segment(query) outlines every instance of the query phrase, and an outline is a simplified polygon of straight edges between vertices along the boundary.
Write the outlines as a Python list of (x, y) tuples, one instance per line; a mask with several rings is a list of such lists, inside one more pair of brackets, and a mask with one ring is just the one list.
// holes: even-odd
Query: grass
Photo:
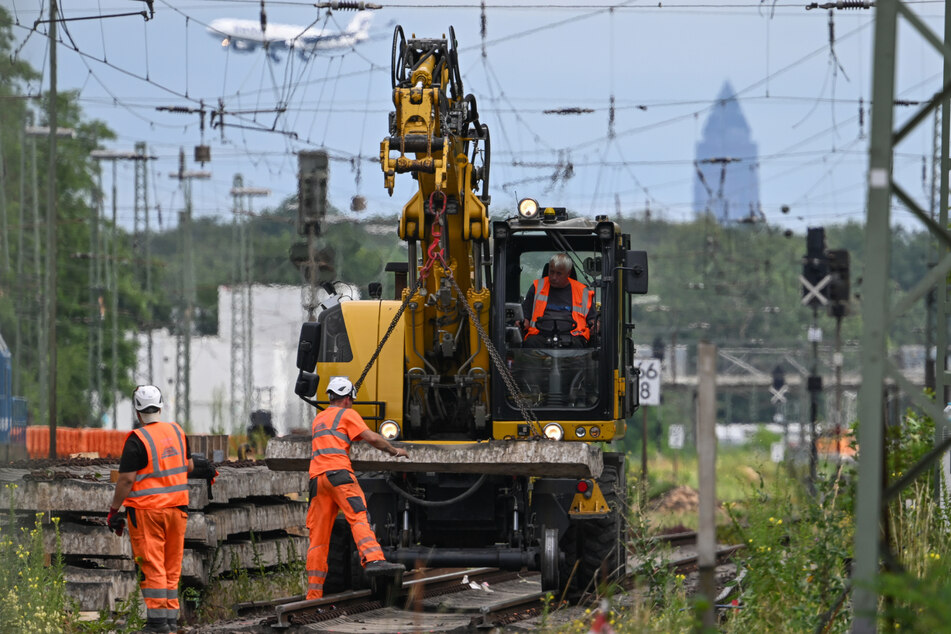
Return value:
[[(773, 465), (762, 450), (724, 448), (717, 453), (717, 491), (722, 510), (719, 518), (718, 541), (745, 545), (733, 560), (746, 577), (735, 593), (735, 603), (721, 611), (718, 632), (744, 634), (751, 631), (788, 632), (847, 632), (853, 626), (848, 593), (853, 542), (856, 473), (850, 463), (821, 462), (813, 495), (803, 484), (803, 474), (786, 465)], [(901, 493), (886, 512), (886, 536), (895, 560), (879, 578), (880, 605), (878, 626), (881, 631), (947, 632), (951, 610), (951, 503), (939, 504), (930, 473)], [(588, 632), (596, 618), (606, 619), (618, 633), (701, 631), (698, 615), (704, 600), (686, 595), (683, 578), (651, 565), (637, 572), (637, 591), (627, 596), (606, 594), (607, 604), (589, 608), (583, 619), (547, 631)], [(931, 449), (934, 427), (929, 420), (907, 413), (901, 427), (890, 429), (887, 441), (887, 470), (893, 481)], [(675, 473), (673, 457), (656, 455), (650, 464), (649, 482), (636, 483), (643, 501), (678, 486), (696, 487), (696, 460), (679, 458)], [(664, 556), (645, 539), (652, 532), (671, 525), (696, 526), (695, 513), (664, 514), (645, 503), (632, 505), (633, 554)]]
[[(718, 501), (722, 504), (739, 502), (747, 498), (751, 487), (760, 485), (771, 486), (787, 475), (783, 467), (769, 461), (769, 453), (754, 448), (742, 447), (718, 448), (717, 459), (717, 477), (716, 488)], [(678, 487), (688, 487), (694, 490), (698, 488), (697, 457), (685, 451), (676, 457), (669, 452), (663, 453), (658, 452), (649, 457), (647, 497), (652, 500), (656, 500), (666, 493)], [(650, 518), (650, 525), (659, 531), (671, 527), (682, 526), (695, 530), (697, 526), (697, 514), (695, 509), (679, 512), (675, 511), (653, 510), (649, 503), (645, 509)], [(629, 461), (631, 472), (629, 479), (636, 481), (635, 472), (639, 477), (640, 463), (631, 457)], [(720, 507), (718, 523), (725, 524), (728, 520), (728, 516)]]

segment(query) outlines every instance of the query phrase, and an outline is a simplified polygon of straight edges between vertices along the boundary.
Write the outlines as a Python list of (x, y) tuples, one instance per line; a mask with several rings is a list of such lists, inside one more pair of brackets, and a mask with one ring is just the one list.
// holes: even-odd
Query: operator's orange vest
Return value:
[(148, 464), (142, 469), (136, 472), (136, 477), (130, 493), (124, 502), (125, 507), (156, 509), (188, 505), (187, 464), (188, 459), (185, 453), (185, 434), (175, 422), (152, 422), (133, 431), (145, 445), (148, 455)]
[[(569, 278), (572, 293), (572, 317), (576, 326), (571, 332), (571, 336), (580, 336), (587, 340), (591, 337), (586, 320), (587, 314), (593, 300), (593, 292), (580, 282)], [(534, 280), (535, 297), (530, 326), (527, 332), (528, 336), (539, 334), (539, 330), (536, 326), (537, 321), (544, 315), (548, 301), (550, 285), (549, 277), (545, 276), (542, 281), (541, 289), (539, 289), (539, 280)]]

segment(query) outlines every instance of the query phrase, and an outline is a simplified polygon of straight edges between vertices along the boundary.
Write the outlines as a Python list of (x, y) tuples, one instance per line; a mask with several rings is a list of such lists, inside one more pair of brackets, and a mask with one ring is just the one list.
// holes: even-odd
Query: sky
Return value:
[[(391, 198), (384, 188), (378, 157), (391, 106), (390, 66), (394, 25), (401, 24), (407, 36), (438, 37), (455, 27), (464, 89), (476, 97), (482, 122), (491, 128), (491, 215), (509, 216), (518, 198), (528, 197), (584, 215), (609, 214), (681, 221), (693, 218), (694, 153), (707, 117), (726, 81), (732, 86), (756, 144), (762, 211), (769, 224), (802, 232), (808, 227), (864, 219), (871, 84), (874, 11), (837, 11), (806, 10), (804, 1), (559, 2), (526, 0), (512, 3), (460, 1), (387, 3), (374, 14), (370, 40), (348, 50), (304, 59), (286, 52), (273, 62), (260, 50), (247, 54), (223, 48), (204, 28), (217, 17), (258, 19), (262, 0), (154, 0), (154, 19), (135, 16), (70, 21), (60, 31), (58, 89), (78, 91), (86, 117), (104, 120), (119, 136), (103, 149), (126, 151), (145, 140), (151, 154), (149, 195), (154, 227), (171, 228), (183, 203), (181, 184), (168, 176), (177, 170), (180, 147), (185, 149), (189, 169), (211, 170), (210, 180), (193, 182), (193, 214), (231, 220), (233, 176), (241, 173), (245, 186), (270, 188), (272, 195), (252, 201), (254, 211), (275, 205), (296, 191), (296, 151), (325, 148), (332, 156), (329, 201), (355, 220), (368, 215), (396, 215), (412, 194), (414, 182), (403, 174)], [(896, 98), (912, 102), (925, 100), (940, 89), (941, 59), (905, 26), (900, 33)], [(895, 177), (927, 208), (931, 188), (932, 119), (905, 140), (895, 155)], [(48, 15), (48, 0), (0, 0), (12, 12), (18, 54), (43, 72), (42, 90), (49, 82), (46, 24), (32, 30), (36, 18)], [(263, 0), (268, 22), (344, 28), (354, 12), (319, 9), (306, 2)], [(61, 0), (66, 19), (145, 10), (142, 0)], [(133, 168), (129, 162), (120, 164), (117, 202), (121, 222), (131, 225), (133, 210)], [(202, 101), (209, 112), (224, 104), (224, 127), (200, 129), (199, 115), (159, 111), (158, 107), (200, 108)], [(944, 2), (916, 2), (909, 5), (940, 37)], [(194, 145), (210, 145), (212, 161), (203, 166), (191, 162)], [(366, 211), (349, 212), (355, 194), (367, 198)], [(918, 105), (897, 107), (896, 122), (910, 117)], [(907, 211), (896, 210), (894, 221), (916, 227)], [(592, 110), (583, 114), (553, 114), (567, 108)], [(110, 206), (111, 169), (103, 180)]]

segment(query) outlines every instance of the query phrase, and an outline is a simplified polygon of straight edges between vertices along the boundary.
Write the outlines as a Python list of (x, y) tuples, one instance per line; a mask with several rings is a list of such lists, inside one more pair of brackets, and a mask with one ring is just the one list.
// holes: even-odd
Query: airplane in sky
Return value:
[(221, 41), (221, 46), (243, 52), (250, 52), (260, 47), (266, 47), (271, 58), (277, 60), (276, 51), (283, 49), (295, 51), (305, 58), (314, 53), (338, 50), (348, 48), (368, 39), (368, 31), (373, 12), (365, 10), (357, 13), (343, 31), (283, 24), (266, 24), (263, 32), (259, 21), (245, 19), (223, 18), (213, 20), (206, 30), (213, 36)]

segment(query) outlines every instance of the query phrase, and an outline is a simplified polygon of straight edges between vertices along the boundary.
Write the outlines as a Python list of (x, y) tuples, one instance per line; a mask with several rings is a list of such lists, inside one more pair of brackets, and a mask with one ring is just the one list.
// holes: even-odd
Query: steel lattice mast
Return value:
[[(930, 469), (951, 444), (942, 434), (947, 425), (942, 410), (944, 394), (951, 380), (947, 367), (948, 321), (948, 274), (951, 269), (951, 235), (948, 231), (948, 193), (949, 95), (951, 91), (951, 49), (946, 44), (951, 38), (951, 0), (945, 2), (945, 39), (937, 37), (911, 9), (897, 0), (879, 0), (876, 4), (871, 127), (865, 253), (876, 257), (866, 257), (862, 303), (862, 385), (859, 398), (859, 478), (856, 505), (852, 603), (854, 632), (876, 632), (878, 617), (878, 595), (875, 588), (882, 556), (881, 527), (883, 506), (920, 475)], [(937, 423), (935, 448), (913, 467), (883, 490), (884, 424), (883, 392), (886, 379), (893, 380), (912, 402)], [(937, 316), (935, 385), (939, 400), (938, 404), (909, 382), (887, 356), (887, 337), (892, 323), (926, 296), (937, 286)], [(894, 179), (892, 170), (895, 148), (937, 108), (941, 107), (941, 178), (938, 222), (934, 221)], [(943, 86), (933, 99), (922, 105), (898, 130), (894, 130), (894, 106), (897, 65), (897, 30), (900, 17), (944, 58)], [(890, 296), (890, 208), (893, 195), (934, 234), (940, 245), (938, 263), (903, 298), (893, 303)]]

